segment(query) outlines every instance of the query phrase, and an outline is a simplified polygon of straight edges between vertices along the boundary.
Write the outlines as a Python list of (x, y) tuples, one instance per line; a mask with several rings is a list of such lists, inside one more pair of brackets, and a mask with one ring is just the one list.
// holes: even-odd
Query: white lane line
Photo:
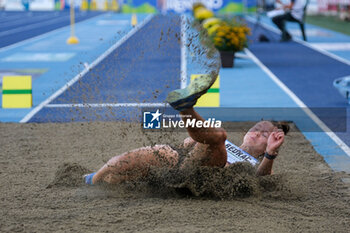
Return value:
[[(33, 16), (36, 18), (31, 18), (25, 23), (29, 23), (33, 22), (34, 23), (39, 20), (46, 20), (48, 18), (59, 17), (60, 15), (60, 14), (56, 12), (54, 13), (52, 15), (52, 13), (40, 15), (38, 16)], [(24, 26), (22, 25), (21, 25), (23, 20), (24, 20), (23, 17), (20, 17), (20, 18), (16, 20), (12, 20), (8, 22), (0, 22), (1, 27), (3, 25), (5, 25), (7, 27), (20, 26)], [(20, 23), (17, 22), (19, 21)]]
[[(31, 11), (28, 11), (26, 14), (23, 10), (21, 13), (15, 13), (15, 15), (5, 14), (7, 13), (2, 14), (0, 13), (1, 20), (0, 25), (5, 25), (9, 22), (14, 22), (19, 20), (23, 20), (24, 17), (32, 17), (33, 15)], [(7, 11), (5, 12), (9, 12), (11, 11)], [(3, 10), (2, 12), (4, 12)], [(49, 14), (51, 14), (50, 12)]]
[[(39, 40), (52, 34), (60, 32), (66, 30), (67, 27), (70, 27), (70, 25), (68, 25), (59, 28), (34, 37), (29, 38), (25, 40), (23, 40), (14, 44), (13, 44), (0, 48), (0, 52), (1, 52), (14, 48), (21, 46), (26, 43), (34, 43), (34, 41)], [(104, 15), (108, 15), (110, 13), (105, 13), (103, 14), (97, 15), (95, 16), (79, 22), (76, 24), (85, 22), (89, 20), (93, 20), (95, 18), (100, 17)]]
[(237, 52), (233, 55), (235, 55), (235, 58), (247, 59), (251, 59), (251, 57), (243, 53)]
[(26, 31), (38, 28), (40, 28), (43, 26), (50, 25), (61, 21), (65, 21), (67, 20), (67, 16), (63, 17), (65, 18), (56, 18), (46, 21), (45, 23), (39, 22), (30, 25), (26, 25), (19, 27), (14, 28), (6, 31), (0, 32), (0, 37), (5, 36), (7, 36), (15, 33), (22, 32), (26, 32)]
[(311, 45), (320, 49), (326, 50), (339, 51), (349, 51), (350, 49), (350, 43), (310, 43)]
[(81, 104), (48, 104), (43, 107), (47, 108), (69, 108), (76, 107), (83, 108), (85, 107), (90, 108), (109, 107), (169, 107), (170, 105), (166, 103), (104, 103), (100, 104), (88, 103), (85, 103)]
[(153, 18), (153, 15), (149, 15), (146, 19), (139, 24), (130, 31), (123, 37), (113, 45), (99, 57), (90, 65), (86, 64), (84, 70), (77, 75), (72, 79), (65, 85), (58, 90), (48, 98), (33, 109), (19, 122), (21, 123), (25, 123), (29, 121), (32, 117), (46, 105), (52, 101), (66, 90), (81, 78), (95, 66), (99, 63), (105, 58), (113, 51), (117, 48), (133, 35), (147, 23)]
[(180, 88), (182, 89), (186, 87), (187, 85), (187, 66), (186, 51), (187, 47), (186, 46), (187, 41), (186, 28), (186, 16), (182, 14), (181, 17), (181, 75)]
[[(321, 48), (316, 47), (309, 43), (304, 41), (297, 38), (293, 38), (294, 41), (303, 45), (319, 52), (336, 60), (346, 64), (349, 65), (350, 65), (350, 61), (336, 55)], [(277, 28), (275, 28), (272, 26), (262, 22), (259, 23), (266, 29), (274, 32), (278, 34), (282, 34), (281, 33)], [(247, 16), (246, 19), (252, 22), (256, 22), (256, 19), (253, 18), (249, 16)]]
[(334, 133), (308, 108), (287, 86), (282, 82), (263, 64), (252, 52), (247, 49), (245, 49), (246, 54), (250, 56), (255, 63), (277, 84), (298, 106), (302, 108), (305, 113), (327, 134), (350, 158), (350, 148)]
[(0, 37), (9, 35), (20, 32), (25, 32), (34, 29), (39, 28), (57, 23), (62, 21), (66, 21), (69, 20), (69, 15), (65, 15), (62, 17), (58, 17), (48, 20), (47, 19), (44, 23), (42, 22), (38, 22), (33, 24), (20, 26), (9, 30), (0, 32)]

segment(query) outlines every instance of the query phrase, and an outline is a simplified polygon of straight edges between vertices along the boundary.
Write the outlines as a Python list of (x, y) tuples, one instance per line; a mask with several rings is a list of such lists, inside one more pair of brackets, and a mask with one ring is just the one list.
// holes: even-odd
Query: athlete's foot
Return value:
[(93, 180), (93, 176), (97, 173), (95, 172), (96, 173), (87, 174), (83, 176), (83, 177), (85, 184), (92, 185), (93, 185), (92, 178)]
[(204, 94), (205, 94), (215, 81), (216, 79), (217, 78), (211, 75), (201, 75), (195, 79), (191, 81), (191, 82), (186, 88), (182, 89), (177, 89), (169, 93), (166, 99), (166, 103), (167, 102), (175, 109), (179, 111), (182, 111), (189, 108), (193, 107), (196, 103), (198, 99), (199, 98)]

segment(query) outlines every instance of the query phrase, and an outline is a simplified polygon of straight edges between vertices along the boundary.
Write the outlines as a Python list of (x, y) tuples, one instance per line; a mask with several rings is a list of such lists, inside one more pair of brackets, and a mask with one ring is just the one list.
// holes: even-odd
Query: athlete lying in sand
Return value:
[[(95, 184), (102, 182), (113, 184), (129, 180), (134, 180), (147, 175), (150, 167), (174, 167), (178, 165), (180, 156), (178, 152), (168, 145), (156, 145), (154, 146), (144, 147), (130, 151), (112, 158), (100, 169), (96, 172), (85, 176), (85, 182), (88, 184)], [(182, 147), (190, 150), (189, 154), (181, 163), (179, 168), (194, 165), (200, 166), (223, 167), (229, 165), (225, 143), (227, 136), (226, 131), (222, 128), (205, 128), (189, 127), (187, 130), (190, 137), (185, 139)], [(242, 145), (238, 148), (256, 158), (264, 155), (263, 159), (257, 167), (257, 175), (261, 176), (271, 174), (274, 159), (277, 157), (278, 151), (284, 140), (284, 136), (289, 130), (288, 125), (281, 125), (268, 121), (261, 121), (255, 125), (245, 134)], [(193, 108), (198, 98), (208, 90), (215, 80), (209, 76), (202, 76), (190, 82), (192, 83), (184, 89), (180, 89), (170, 92), (167, 98), (167, 102), (174, 108), (180, 111), (183, 121), (190, 120), (205, 121)]]

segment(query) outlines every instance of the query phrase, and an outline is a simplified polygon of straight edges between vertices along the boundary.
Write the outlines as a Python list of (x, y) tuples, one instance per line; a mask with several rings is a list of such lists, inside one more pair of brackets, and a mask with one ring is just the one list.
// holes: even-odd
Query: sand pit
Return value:
[[(96, 123), (34, 124), (10, 124), (0, 123), (0, 171), (1, 203), (0, 232), (50, 232), (54, 231), (89, 232), (133, 232), (137, 231), (148, 232), (350, 232), (350, 202), (348, 185), (340, 180), (349, 176), (343, 173), (334, 173), (306, 140), (301, 133), (295, 130), (288, 135), (274, 166), (274, 176), (255, 177), (253, 168), (245, 164), (237, 164), (225, 169), (215, 168), (197, 168), (180, 174), (176, 171), (163, 169), (153, 170), (148, 178), (142, 181), (115, 186), (85, 186), (80, 179), (82, 174), (97, 169), (113, 156), (135, 148), (156, 143), (179, 143), (188, 135), (184, 132), (176, 133), (166, 132), (160, 133), (142, 132), (139, 124), (105, 123)], [(226, 125), (242, 129), (228, 134), (229, 140), (239, 145), (246, 129), (253, 123), (230, 123)]]

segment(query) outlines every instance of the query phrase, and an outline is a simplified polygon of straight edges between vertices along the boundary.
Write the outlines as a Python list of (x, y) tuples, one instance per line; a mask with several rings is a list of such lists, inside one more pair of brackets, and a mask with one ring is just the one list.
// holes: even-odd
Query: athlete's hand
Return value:
[(267, 142), (267, 146), (266, 150), (268, 154), (273, 155), (277, 155), (279, 147), (283, 144), (284, 140), (284, 134), (282, 131), (278, 131), (276, 132), (272, 132), (269, 137)]

